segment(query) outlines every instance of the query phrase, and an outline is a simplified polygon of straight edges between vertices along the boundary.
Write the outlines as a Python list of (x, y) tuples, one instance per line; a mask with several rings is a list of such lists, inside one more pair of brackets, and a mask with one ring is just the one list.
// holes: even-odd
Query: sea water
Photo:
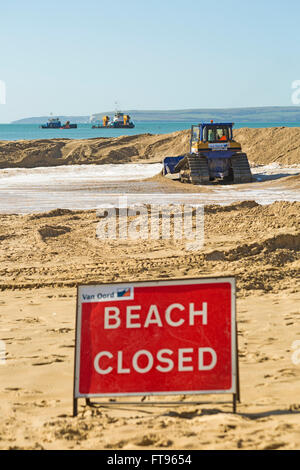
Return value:
[[(183, 121), (179, 122), (169, 121), (135, 121), (135, 128), (131, 129), (115, 129), (111, 128), (103, 129), (92, 129), (92, 124), (78, 124), (77, 129), (42, 129), (39, 124), (0, 124), (0, 141), (9, 140), (13, 141), (20, 140), (45, 139), (61, 138), (76, 139), (87, 139), (101, 137), (116, 137), (125, 135), (154, 134), (166, 134), (187, 129), (189, 129), (194, 122)], [(235, 128), (249, 127), (250, 128), (285, 127), (300, 127), (300, 123), (285, 123), (281, 122), (273, 123), (261, 122), (259, 123), (235, 123)]]

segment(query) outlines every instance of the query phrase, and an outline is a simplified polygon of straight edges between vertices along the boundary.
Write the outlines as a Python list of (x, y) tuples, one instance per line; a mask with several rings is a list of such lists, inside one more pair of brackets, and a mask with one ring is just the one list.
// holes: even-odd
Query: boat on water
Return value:
[(62, 125), (61, 120), (60, 122), (59, 118), (50, 118), (46, 124), (40, 126), (40, 128), (45, 129), (73, 129), (77, 128), (77, 124), (71, 124), (70, 121), (66, 121), (66, 123)]
[(113, 120), (110, 120), (110, 117), (106, 115), (102, 117), (102, 124), (96, 124), (92, 126), (93, 129), (97, 129), (99, 128), (103, 129), (105, 128), (109, 129), (124, 128), (134, 128), (135, 126), (129, 115), (118, 111), (118, 112), (115, 113)]

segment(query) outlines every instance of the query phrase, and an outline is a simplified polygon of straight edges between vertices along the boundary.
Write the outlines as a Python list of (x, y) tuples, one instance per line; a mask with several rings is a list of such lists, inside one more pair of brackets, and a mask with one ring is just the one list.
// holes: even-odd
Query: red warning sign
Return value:
[(235, 278), (216, 278), (214, 279), (199, 279), (141, 282), (121, 284), (89, 285), (78, 287), (74, 398), (104, 396), (167, 394), (236, 393), (237, 359), (235, 309)]

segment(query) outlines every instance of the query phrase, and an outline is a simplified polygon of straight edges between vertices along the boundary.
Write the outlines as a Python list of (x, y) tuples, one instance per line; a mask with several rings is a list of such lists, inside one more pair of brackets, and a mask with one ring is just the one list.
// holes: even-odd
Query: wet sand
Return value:
[(31, 213), (51, 210), (56, 208), (73, 209), (95, 209), (101, 204), (103, 195), (112, 194), (147, 194), (151, 193), (162, 194), (193, 193), (197, 194), (198, 202), (204, 204), (227, 204), (244, 200), (254, 200), (262, 204), (266, 204), (278, 201), (300, 201), (299, 183), (300, 166), (283, 167), (275, 164), (252, 167), (254, 183), (239, 185), (225, 185), (215, 184), (207, 186), (199, 186), (183, 184), (160, 176), (162, 164), (107, 164), (105, 165), (75, 165), (46, 168), (42, 167), (31, 169), (12, 169), (0, 170), (0, 213)]

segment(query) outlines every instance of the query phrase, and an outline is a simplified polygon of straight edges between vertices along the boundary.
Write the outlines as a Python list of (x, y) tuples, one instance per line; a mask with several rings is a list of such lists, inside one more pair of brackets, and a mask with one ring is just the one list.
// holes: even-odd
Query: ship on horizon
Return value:
[(135, 126), (130, 116), (119, 111), (116, 111), (116, 112), (112, 121), (108, 115), (103, 116), (102, 119), (102, 124), (97, 124), (92, 126), (93, 129), (97, 129), (99, 128), (103, 129), (105, 128), (109, 129), (114, 128), (112, 129), (121, 128), (134, 128)]

